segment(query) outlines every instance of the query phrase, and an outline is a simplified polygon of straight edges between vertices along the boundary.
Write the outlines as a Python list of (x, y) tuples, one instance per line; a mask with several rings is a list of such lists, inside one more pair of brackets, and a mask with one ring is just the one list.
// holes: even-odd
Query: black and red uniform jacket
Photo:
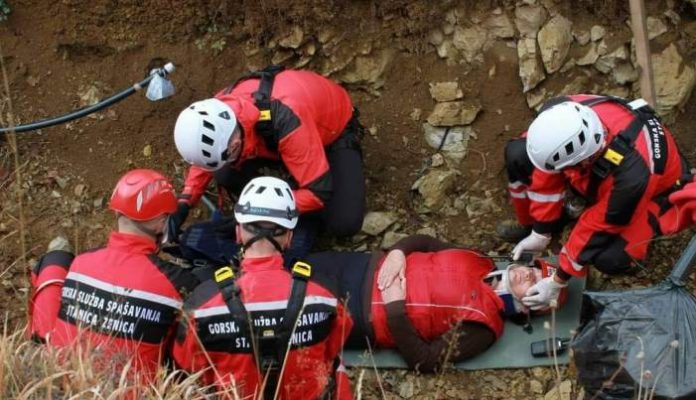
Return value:
[[(624, 158), (622, 163), (598, 185), (594, 201), (586, 208), (574, 227), (559, 256), (560, 268), (572, 276), (584, 276), (587, 272), (585, 266), (595, 253), (603, 248), (609, 235), (618, 235), (635, 221), (645, 218), (652, 199), (671, 190), (683, 174), (681, 157), (671, 132), (663, 124), (661, 137), (652, 138), (645, 127), (633, 144), (633, 148)], [(561, 219), (565, 192), (570, 187), (577, 194), (587, 197), (592, 164), (567, 168), (558, 173), (548, 173), (535, 168), (532, 174), (530, 187), (517, 182), (509, 183), (509, 190), (514, 201), (523, 198), (529, 201), (529, 215), (534, 230), (540, 233), (551, 233)], [(633, 121), (635, 115), (619, 104), (608, 101), (592, 106), (607, 132), (606, 143), (610, 142)], [(573, 101), (580, 101), (594, 97), (590, 95), (567, 96)]]
[(130, 360), (132, 375), (140, 382), (146, 384), (154, 379), (159, 366), (173, 337), (185, 294), (190, 293), (197, 283), (196, 279), (182, 268), (159, 259), (156, 254), (158, 246), (152, 239), (113, 231), (105, 248), (78, 255), (73, 261), (64, 282), (57, 321), (48, 341), (50, 345), (72, 349), (82, 345), (85, 353), (95, 355), (95, 368), (111, 369), (118, 373)]
[[(250, 79), (242, 81), (227, 94), (220, 92), (215, 97), (231, 107), (243, 132), (243, 147), (239, 158), (231, 168), (237, 168), (248, 159), (258, 158), (281, 160), (298, 185), (294, 192), (298, 208), (302, 213), (321, 209), (332, 194), (332, 180), (324, 147), (332, 143), (341, 135), (352, 116), (353, 108), (349, 95), (341, 86), (313, 72), (301, 70), (286, 70), (276, 75), (271, 94), (272, 124), (277, 135), (278, 149), (274, 151), (268, 149), (263, 138), (256, 133), (255, 126), (259, 118), (259, 110), (255, 105), (252, 95), (259, 87), (260, 79)], [(214, 174), (192, 165), (188, 171), (181, 199), (191, 205), (196, 205), (207, 186)]]
[[(200, 284), (186, 303), (185, 310), (187, 318), (183, 319), (172, 352), (173, 358), (179, 367), (190, 372), (204, 371), (202, 380), (207, 384), (213, 384), (222, 389), (235, 388), (240, 398), (257, 398), (260, 394), (260, 389), (263, 378), (257, 367), (248, 328), (249, 320), (244, 316), (232, 316), (215, 282), (211, 280)], [(335, 396), (342, 399), (350, 398), (349, 387), (341, 383), (341, 368), (336, 369), (336, 361), (352, 326), (352, 321), (342, 303), (330, 291), (315, 283), (308, 282), (304, 304), (297, 327), (291, 339), (291, 345), (279, 383), (279, 399), (315, 399), (322, 396), (331, 377), (337, 376), (338, 386), (344, 391)], [(284, 269), (282, 257), (278, 255), (258, 258), (244, 258), (237, 284), (241, 291), (241, 299), (254, 327), (276, 326), (284, 315), (290, 295), (292, 280), (290, 273)]]
[(29, 302), (30, 318), (28, 332), (31, 338), (40, 342), (45, 342), (47, 334), (52, 331), (56, 321), (60, 307), (61, 290), (70, 265), (75, 256), (71, 253), (62, 251), (51, 251), (42, 257), (33, 268), (31, 276), (32, 290), (32, 295)]

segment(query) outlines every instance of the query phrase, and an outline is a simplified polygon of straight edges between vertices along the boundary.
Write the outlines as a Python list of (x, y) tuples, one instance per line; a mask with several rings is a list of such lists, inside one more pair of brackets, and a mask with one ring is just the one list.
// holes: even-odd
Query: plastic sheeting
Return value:
[(663, 283), (651, 288), (617, 292), (591, 292), (586, 294), (583, 310), (583, 323), (571, 344), (578, 373), (578, 380), (585, 388), (588, 398), (607, 399), (632, 399), (654, 391), (655, 398), (668, 399), (696, 399), (696, 299), (685, 287), (685, 281), (696, 258), (696, 235), (691, 241), (670, 275)]

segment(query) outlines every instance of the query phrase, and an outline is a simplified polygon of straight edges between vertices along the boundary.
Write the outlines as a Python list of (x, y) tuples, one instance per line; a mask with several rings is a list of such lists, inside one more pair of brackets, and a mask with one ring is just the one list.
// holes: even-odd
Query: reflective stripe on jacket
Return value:
[[(235, 388), (241, 398), (255, 398), (259, 396), (262, 379), (256, 364), (246, 316), (232, 316), (215, 282), (207, 281), (198, 286), (185, 305), (187, 319), (181, 323), (172, 353), (179, 368), (192, 372), (206, 370), (203, 375), (203, 382), (227, 389)], [(331, 377), (336, 375), (336, 361), (352, 327), (352, 321), (341, 302), (330, 291), (310, 281), (307, 286), (303, 311), (300, 315), (296, 329), (291, 338), (291, 348), (284, 366), (285, 371), (280, 380), (280, 399), (316, 399), (323, 393)], [(293, 278), (283, 267), (283, 260), (279, 255), (259, 258), (245, 258), (241, 264), (242, 272), (237, 281), (245, 308), (257, 328), (276, 326), (285, 314)]]
[(66, 277), (62, 292), (59, 315), (54, 330), (49, 339), (51, 345), (73, 349), (78, 346), (86, 346), (86, 354), (97, 354), (94, 364), (98, 368), (107, 368), (116, 373), (130, 361), (132, 374), (147, 382), (154, 378), (160, 363), (173, 336), (185, 293), (191, 291), (196, 281), (185, 269), (161, 260), (156, 256), (157, 246), (155, 242), (145, 237), (115, 232), (110, 235), (107, 247), (98, 250), (81, 254), (75, 258)]

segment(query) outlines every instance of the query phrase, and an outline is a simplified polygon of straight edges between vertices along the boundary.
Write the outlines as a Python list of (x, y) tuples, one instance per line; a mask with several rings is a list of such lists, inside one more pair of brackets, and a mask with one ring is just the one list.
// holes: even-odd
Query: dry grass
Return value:
[(115, 372), (93, 367), (99, 364), (94, 355), (79, 351), (68, 354), (52, 348), (35, 344), (24, 338), (24, 328), (10, 332), (5, 322), (5, 327), (0, 337), (0, 399), (99, 399), (110, 400), (130, 398), (147, 399), (207, 399), (220, 394), (215, 392), (209, 387), (199, 386), (198, 379), (204, 371), (191, 375), (185, 374), (181, 371), (168, 371), (161, 369), (154, 381), (147, 385), (138, 385), (132, 377), (129, 361), (125, 367)]

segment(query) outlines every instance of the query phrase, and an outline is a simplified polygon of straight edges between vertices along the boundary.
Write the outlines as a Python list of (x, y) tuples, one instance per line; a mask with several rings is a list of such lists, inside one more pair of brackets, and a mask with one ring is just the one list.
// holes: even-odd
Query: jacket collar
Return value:
[(155, 241), (147, 237), (131, 234), (119, 232), (112, 232), (109, 237), (108, 243), (107, 247), (118, 251), (137, 254), (152, 254), (157, 252), (158, 247)]
[(271, 256), (248, 258), (244, 258), (241, 263), (241, 269), (245, 272), (263, 271), (272, 270), (283, 270), (284, 266), (284, 262), (282, 256), (277, 254)]

